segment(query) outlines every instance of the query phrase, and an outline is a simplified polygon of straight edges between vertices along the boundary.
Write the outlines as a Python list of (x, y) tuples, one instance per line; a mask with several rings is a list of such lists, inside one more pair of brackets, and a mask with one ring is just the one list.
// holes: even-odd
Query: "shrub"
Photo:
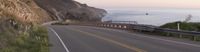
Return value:
[(48, 40), (47, 30), (45, 28), (35, 25), (31, 27), (29, 27), (31, 28), (23, 32), (19, 33), (20, 34), (16, 37), (17, 38), (12, 40), (12, 41), (7, 42), (8, 44), (8, 46), (2, 49), (0, 49), (0, 52), (49, 52), (48, 47), (49, 47)]
[(174, 29), (179, 29), (177, 27), (177, 23), (180, 23), (180, 29), (182, 30), (195, 31), (199, 31), (200, 29), (200, 25), (197, 23), (193, 23), (179, 22), (171, 22), (173, 23), (168, 23), (164, 25), (161, 26), (161, 28), (165, 28)]

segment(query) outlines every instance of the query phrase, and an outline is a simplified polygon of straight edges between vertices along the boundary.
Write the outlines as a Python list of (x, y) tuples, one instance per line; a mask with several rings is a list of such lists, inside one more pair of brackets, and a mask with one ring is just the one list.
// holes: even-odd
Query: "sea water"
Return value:
[(167, 23), (179, 21), (185, 21), (186, 18), (190, 15), (192, 15), (191, 21), (190, 19), (188, 22), (200, 22), (200, 9), (164, 9), (152, 8), (154, 9), (150, 8), (125, 8), (121, 9), (123, 8), (118, 9), (114, 8), (116, 9), (105, 9), (108, 11), (108, 15), (103, 18), (102, 21), (137, 21), (137, 23), (142, 24), (152, 25), (159, 26), (163, 25)]

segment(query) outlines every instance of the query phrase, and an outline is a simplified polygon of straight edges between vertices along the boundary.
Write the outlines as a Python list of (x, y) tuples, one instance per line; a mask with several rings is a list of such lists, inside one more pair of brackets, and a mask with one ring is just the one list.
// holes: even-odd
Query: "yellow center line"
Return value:
[(83, 31), (79, 30), (72, 29), (70, 30), (76, 31), (81, 33), (85, 33), (83, 34), (91, 36), (107, 41), (113, 43), (125, 48), (138, 52), (148, 52), (146, 51), (145, 51), (141, 49), (131, 46), (130, 46), (126, 44), (121, 43), (117, 41), (103, 37), (97, 35), (99, 34), (95, 34)]

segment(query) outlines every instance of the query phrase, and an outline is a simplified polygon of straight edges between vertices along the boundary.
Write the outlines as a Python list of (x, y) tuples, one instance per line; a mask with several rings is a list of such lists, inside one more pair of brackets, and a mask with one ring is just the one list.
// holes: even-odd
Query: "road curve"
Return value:
[(138, 33), (133, 33), (121, 30), (113, 29), (109, 29), (96, 27), (78, 26), (73, 26), (71, 25), (67, 26), (63, 26), (55, 25), (53, 26), (48, 26), (49, 28), (49, 38), (50, 42), (52, 45), (50, 49), (51, 52), (200, 52), (200, 43), (198, 42), (189, 41), (185, 40), (181, 40), (173, 38), (163, 37), (158, 36), (154, 36)]

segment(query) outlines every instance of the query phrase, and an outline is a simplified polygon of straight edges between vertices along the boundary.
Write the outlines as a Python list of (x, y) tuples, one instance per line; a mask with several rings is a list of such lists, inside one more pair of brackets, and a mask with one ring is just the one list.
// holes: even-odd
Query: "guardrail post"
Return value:
[(119, 28), (121, 28), (121, 25), (119, 25)]
[(184, 36), (180, 34), (179, 33), (179, 38), (182, 38)]
[(113, 28), (113, 25), (110, 26)]
[(126, 29), (127, 27), (128, 26), (124, 26), (122, 27)]
[(166, 36), (170, 36), (170, 33), (168, 31)]
[(114, 25), (115, 28), (117, 28), (117, 25)]
[(197, 37), (195, 36), (193, 36), (193, 41), (197, 41)]

